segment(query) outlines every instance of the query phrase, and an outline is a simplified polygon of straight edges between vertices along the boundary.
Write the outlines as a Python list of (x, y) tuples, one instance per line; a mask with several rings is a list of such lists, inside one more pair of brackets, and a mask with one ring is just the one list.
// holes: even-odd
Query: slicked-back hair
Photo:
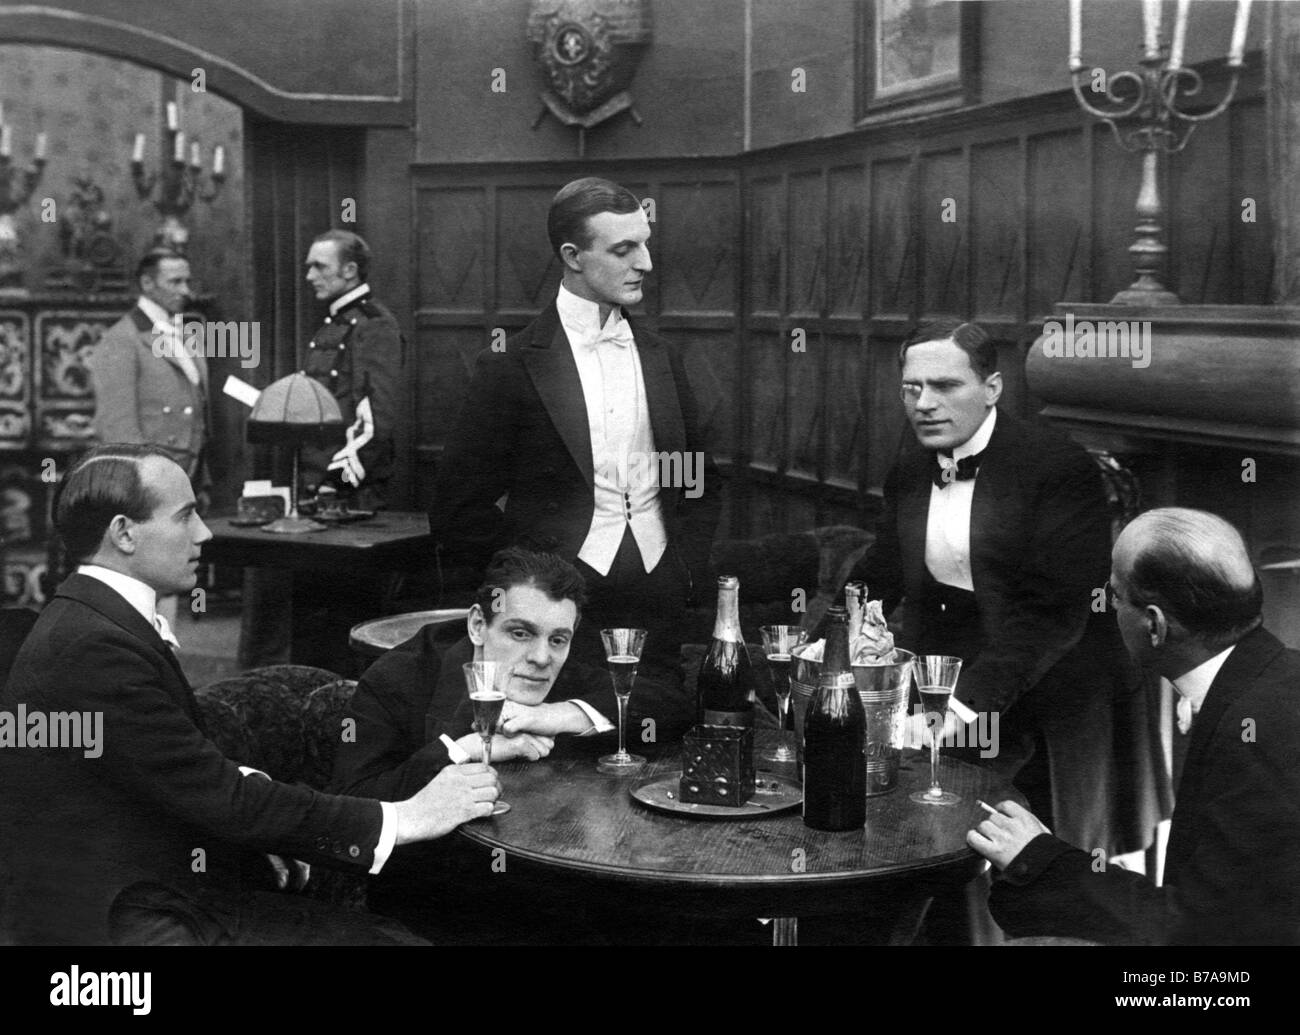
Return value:
[(135, 276), (137, 286), (144, 275), (156, 279), (159, 267), (163, 261), (168, 259), (179, 260), (188, 262), (187, 257), (172, 249), (160, 247), (149, 250), (143, 255), (137, 264)]
[(912, 346), (934, 341), (951, 340), (966, 353), (973, 369), (982, 381), (997, 371), (997, 354), (996, 347), (983, 329), (974, 323), (953, 319), (943, 319), (922, 325), (901, 344), (898, 355), (900, 371), (905, 363), (906, 352)]
[[(1137, 544), (1129, 573), (1123, 573), (1128, 595), (1134, 606), (1156, 605), (1216, 651), (1225, 649), (1262, 623), (1263, 590), (1238, 531), (1214, 514), (1185, 508), (1162, 508), (1139, 515), (1144, 534)], [(1251, 571), (1249, 584), (1239, 578), (1243, 568)]]
[(73, 563), (85, 563), (98, 551), (110, 522), (119, 514), (136, 521), (146, 521), (161, 502), (145, 484), (140, 471), (144, 458), (154, 456), (171, 459), (165, 451), (151, 444), (105, 444), (93, 449), (75, 465), (57, 487), (54, 504), (54, 522), (68, 556)]
[(477, 590), (476, 601), (489, 625), (495, 620), (496, 610), (493, 606), (497, 596), (516, 586), (530, 586), (539, 590), (553, 601), (573, 600), (579, 616), (587, 601), (585, 580), (573, 565), (555, 553), (534, 551), (515, 546), (499, 550), (491, 559), (485, 572), (483, 584)]
[(347, 262), (354, 262), (357, 267), (357, 274), (361, 282), (368, 281), (371, 259), (371, 251), (366, 241), (359, 235), (351, 231), (333, 228), (315, 237), (312, 243), (331, 242), (335, 244), (340, 270)]
[(561, 246), (566, 243), (574, 243), (581, 251), (589, 248), (594, 237), (588, 225), (588, 219), (602, 212), (626, 214), (641, 210), (641, 202), (633, 193), (620, 185), (599, 177), (587, 177), (569, 182), (554, 196), (548, 213), (547, 226), (548, 237), (554, 253), (559, 257)]

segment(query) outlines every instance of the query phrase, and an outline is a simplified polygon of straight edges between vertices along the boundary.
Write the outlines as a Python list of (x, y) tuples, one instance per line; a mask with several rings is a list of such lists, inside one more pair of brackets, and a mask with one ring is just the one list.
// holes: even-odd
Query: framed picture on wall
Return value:
[(859, 5), (858, 50), (859, 119), (873, 119), (878, 115), (916, 114), (975, 102), (979, 4), (957, 0), (862, 0)]

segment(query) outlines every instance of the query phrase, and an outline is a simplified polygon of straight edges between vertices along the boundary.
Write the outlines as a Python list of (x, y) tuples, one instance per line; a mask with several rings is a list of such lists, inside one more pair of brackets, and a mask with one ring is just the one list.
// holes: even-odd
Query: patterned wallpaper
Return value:
[(138, 197), (130, 172), (131, 151), (136, 132), (146, 133), (145, 169), (157, 169), (163, 122), (164, 91), (179, 96), (181, 127), (188, 140), (200, 140), (205, 164), (210, 168), (213, 146), (225, 147), (227, 179), (221, 194), (212, 204), (197, 201), (184, 221), (191, 233), (190, 254), (198, 291), (217, 296), (221, 313), (237, 319), (247, 313), (251, 303), (248, 272), (249, 236), (244, 223), (243, 117), (241, 109), (218, 96), (191, 91), (190, 84), (123, 60), (65, 48), (0, 44), (0, 93), (6, 123), (12, 127), (15, 160), (21, 167), (29, 163), (37, 131), (48, 134), (48, 162), (31, 201), (17, 213), (18, 232), (24, 248), (25, 286), (33, 292), (42, 289), (47, 274), (61, 263), (58, 226), (41, 221), (41, 199), (52, 198), (59, 207), (70, 200), (74, 176), (92, 176), (101, 189), (128, 267), (149, 244), (160, 220), (151, 203)]

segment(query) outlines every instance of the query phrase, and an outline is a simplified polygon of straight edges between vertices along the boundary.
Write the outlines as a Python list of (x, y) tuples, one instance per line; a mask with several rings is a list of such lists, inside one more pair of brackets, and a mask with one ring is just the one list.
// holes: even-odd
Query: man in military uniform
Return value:
[[(393, 313), (374, 299), (367, 281), (372, 253), (363, 238), (349, 231), (332, 229), (314, 239), (306, 259), (306, 279), (319, 299), (330, 307), (323, 324), (306, 346), (303, 369), (332, 393), (349, 428), (343, 447), (320, 448), (304, 445), (300, 455), (300, 490), (310, 496), (327, 487), (348, 498), (351, 509), (368, 510), (385, 503), (394, 463), (394, 442), (399, 412), (398, 389), (405, 341)], [(239, 661), (244, 668), (296, 660), (348, 673), (353, 663), (346, 646), (350, 624), (381, 613), (385, 584), (366, 579), (344, 585), (339, 576), (260, 569), (247, 573)], [(351, 606), (342, 609), (337, 602), (347, 599)]]
[(349, 231), (333, 229), (316, 237), (307, 253), (307, 280), (319, 300), (329, 303), (329, 313), (307, 347), (304, 371), (325, 386), (338, 402), (349, 429), (346, 445), (335, 450), (304, 447), (301, 458), (304, 487), (310, 492), (325, 484), (354, 496), (361, 510), (383, 502), (393, 467), (394, 439), (399, 409), (397, 385), (404, 356), (404, 340), (394, 315), (374, 298), (367, 282), (371, 250), (360, 236)]

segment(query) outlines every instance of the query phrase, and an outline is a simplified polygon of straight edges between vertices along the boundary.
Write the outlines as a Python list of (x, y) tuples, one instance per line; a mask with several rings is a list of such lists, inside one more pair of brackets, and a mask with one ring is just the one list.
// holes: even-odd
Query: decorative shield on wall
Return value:
[(541, 94), (544, 107), (533, 127), (549, 112), (564, 124), (579, 127), (579, 155), (583, 150), (583, 133), (592, 127), (627, 109), (640, 125), (629, 88), (643, 49), (651, 40), (652, 32), (649, 0), (532, 0), (528, 21), (527, 38), (534, 48), (537, 64), (549, 88)]

